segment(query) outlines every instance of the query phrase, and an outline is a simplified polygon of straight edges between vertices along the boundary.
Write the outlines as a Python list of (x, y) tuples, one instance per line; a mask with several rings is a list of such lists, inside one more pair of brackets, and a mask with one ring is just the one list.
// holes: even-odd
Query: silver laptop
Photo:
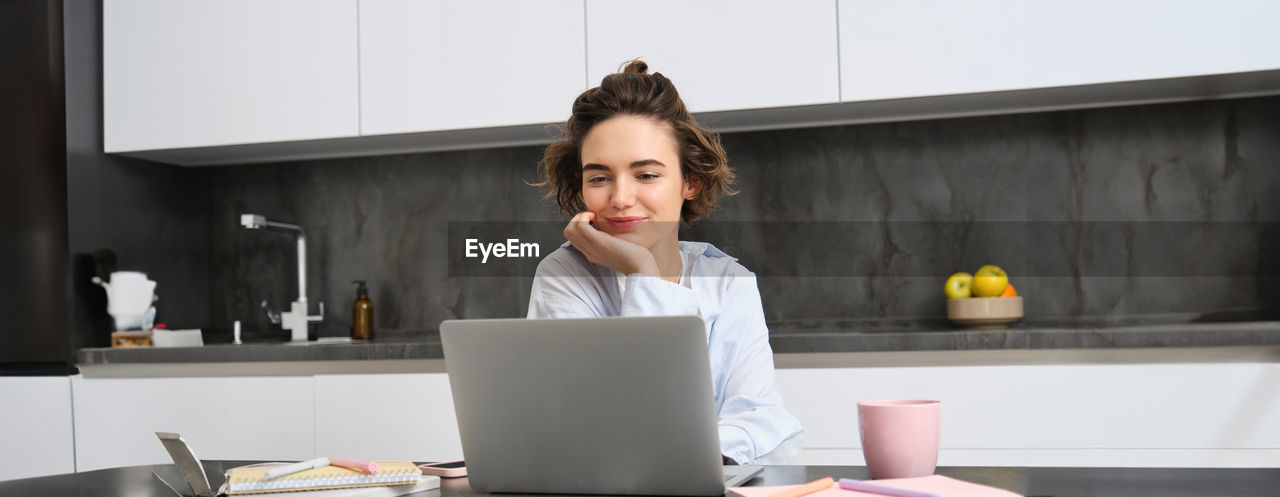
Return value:
[(725, 466), (721, 457), (704, 324), (700, 318), (692, 316), (567, 319), (518, 319), (447, 321), (441, 324), (441, 337), (471, 488), (485, 492), (644, 495), (723, 495), (727, 486), (736, 486), (762, 471), (759, 466)]

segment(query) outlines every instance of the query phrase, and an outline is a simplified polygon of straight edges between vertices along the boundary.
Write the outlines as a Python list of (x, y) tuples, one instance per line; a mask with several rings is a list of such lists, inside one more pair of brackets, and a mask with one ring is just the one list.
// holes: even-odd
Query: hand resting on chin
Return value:
[(607, 267), (626, 275), (641, 274), (658, 277), (659, 273), (658, 265), (650, 250), (632, 242), (611, 235), (597, 229), (591, 224), (597, 217), (595, 212), (585, 211), (575, 215), (564, 229), (564, 235), (590, 262)]

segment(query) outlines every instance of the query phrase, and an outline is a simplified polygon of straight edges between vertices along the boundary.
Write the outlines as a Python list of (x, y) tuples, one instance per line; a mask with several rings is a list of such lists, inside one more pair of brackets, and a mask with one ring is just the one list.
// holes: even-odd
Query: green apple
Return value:
[(999, 296), (1005, 291), (1009, 284), (1008, 277), (1004, 270), (999, 267), (992, 265), (983, 265), (975, 274), (973, 278), (973, 295), (980, 297), (994, 297)]
[(973, 280), (973, 276), (965, 272), (957, 272), (950, 276), (946, 281), (944, 285), (944, 291), (948, 299), (970, 298), (971, 294)]

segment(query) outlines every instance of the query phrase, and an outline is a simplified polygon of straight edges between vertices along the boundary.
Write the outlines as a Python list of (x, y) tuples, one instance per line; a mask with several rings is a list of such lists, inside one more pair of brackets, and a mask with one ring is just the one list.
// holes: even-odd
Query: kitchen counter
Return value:
[[(1280, 321), (1264, 321), (1148, 324), (1104, 323), (1018, 327), (1002, 330), (967, 330), (948, 327), (945, 323), (913, 329), (846, 322), (773, 322), (770, 340), (779, 367), (802, 367), (819, 357), (825, 357), (825, 367), (832, 367), (831, 357), (843, 357), (866, 366), (865, 359), (876, 354), (920, 358), (924, 352), (968, 353), (970, 363), (1008, 363), (1009, 357), (1023, 363), (1038, 355), (1058, 362), (1065, 352), (1079, 358), (1081, 352), (1135, 358), (1142, 350), (1182, 351), (1185, 358), (1210, 357), (1205, 349), (1246, 350), (1272, 358), (1280, 348)], [(374, 341), (285, 343), (211, 344), (201, 347), (124, 349), (92, 348), (77, 350), (77, 361), (81, 369), (118, 365), (181, 364), (236, 365), (320, 361), (347, 363), (345, 369), (368, 370), (368, 361), (434, 361), (426, 369), (443, 371), (443, 353), (437, 330), (388, 333)], [(411, 370), (421, 370), (423, 365), (406, 366)]]
[(1024, 350), (1175, 347), (1266, 346), (1280, 345), (1280, 321), (1251, 321), (1246, 322), (1142, 324), (1096, 324), (1022, 327), (1000, 330), (972, 330), (958, 329), (944, 325), (907, 331), (888, 329), (862, 331), (839, 326), (821, 325), (804, 327), (794, 326), (772, 334), (770, 342), (775, 353), (848, 352), (1004, 350)]

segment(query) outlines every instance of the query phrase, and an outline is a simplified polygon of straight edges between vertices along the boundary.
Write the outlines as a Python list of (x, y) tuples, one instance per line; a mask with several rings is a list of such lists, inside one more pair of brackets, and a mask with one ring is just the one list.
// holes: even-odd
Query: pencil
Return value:
[(831, 488), (835, 481), (830, 477), (826, 477), (783, 491), (772, 494), (768, 497), (800, 497)]
[(373, 462), (368, 462), (338, 458), (329, 457), (331, 465), (358, 471), (365, 474), (370, 474), (378, 472), (377, 464)]
[(850, 479), (841, 478), (838, 483), (840, 488), (847, 490), (884, 495), (894, 497), (940, 497), (938, 494), (914, 490), (886, 486)]

